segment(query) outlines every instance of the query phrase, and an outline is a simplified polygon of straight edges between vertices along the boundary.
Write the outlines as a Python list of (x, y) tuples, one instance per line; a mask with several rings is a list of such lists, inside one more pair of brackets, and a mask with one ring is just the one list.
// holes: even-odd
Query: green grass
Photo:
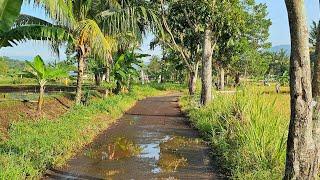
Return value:
[(284, 171), (286, 142), (287, 132), (290, 112), (289, 103), (289, 94), (275, 94), (273, 88), (253, 86), (241, 89), (235, 94), (228, 94), (215, 92), (215, 98), (211, 104), (202, 108), (197, 108), (197, 102), (194, 98), (198, 99), (199, 97), (192, 98), (188, 96), (181, 98), (181, 103), (183, 110), (187, 112), (192, 122), (210, 141), (222, 167), (235, 179), (281, 179)]
[[(149, 96), (155, 95), (160, 93), (160, 91), (150, 86), (134, 86), (133, 91), (127, 94), (118, 95), (103, 99), (96, 100), (87, 106), (78, 106), (74, 107), (66, 114), (55, 120), (42, 119), (38, 121), (20, 121), (12, 124), (9, 130), (9, 140), (5, 142), (0, 142), (0, 179), (13, 179), (36, 178), (40, 176), (49, 167), (62, 165), (69, 158), (73, 155), (86, 144), (92, 141), (97, 134), (108, 127), (108, 125), (123, 114), (123, 112), (132, 107), (137, 100)], [(96, 118), (99, 114), (104, 116)]]
[(168, 90), (181, 91), (185, 91), (187, 90), (187, 86), (186, 84), (170, 83), (152, 83), (149, 85), (158, 90)]

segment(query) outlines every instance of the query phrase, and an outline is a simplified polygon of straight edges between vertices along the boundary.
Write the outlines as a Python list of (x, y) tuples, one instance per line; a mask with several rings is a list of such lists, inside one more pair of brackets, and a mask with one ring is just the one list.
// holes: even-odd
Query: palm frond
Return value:
[(31, 25), (27, 26), (22, 26), (14, 28), (7, 32), (0, 34), (0, 47), (10, 47), (14, 45), (16, 45), (20, 42), (23, 42), (27, 40), (44, 40), (54, 42), (74, 42), (73, 37), (69, 32), (65, 31), (65, 29), (59, 27), (53, 26)]
[(70, 28), (71, 30), (74, 25), (75, 25), (76, 21), (73, 13), (73, 9), (72, 4), (73, 0), (28, 0), (29, 3), (33, 2), (36, 5), (44, 7), (46, 14), (48, 14), (54, 21), (60, 25), (63, 25)]
[(118, 34), (126, 32), (133, 32), (133, 34), (140, 35), (144, 33), (145, 27), (147, 24), (152, 30), (157, 29), (161, 29), (161, 24), (158, 19), (158, 16), (156, 15), (156, 11), (151, 8), (146, 4), (139, 4), (137, 5), (131, 5), (127, 7), (123, 7), (120, 9), (108, 9), (99, 13), (96, 18), (101, 20), (103, 24), (103, 32), (110, 34)]
[(26, 25), (38, 25), (53, 26), (53, 24), (49, 22), (39, 18), (32, 16), (24, 14), (20, 14), (18, 18), (16, 20), (14, 24), (14, 28), (15, 27)]
[(80, 21), (75, 31), (77, 35), (78, 45), (85, 45), (91, 48), (92, 53), (102, 59), (106, 59), (110, 58), (111, 54), (115, 50), (116, 44), (112, 37), (105, 37), (97, 23), (93, 20), (88, 19), (81, 21)]

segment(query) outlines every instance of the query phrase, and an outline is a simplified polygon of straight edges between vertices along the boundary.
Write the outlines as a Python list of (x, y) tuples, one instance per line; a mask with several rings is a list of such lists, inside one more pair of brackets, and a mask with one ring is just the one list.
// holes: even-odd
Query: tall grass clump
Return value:
[(212, 144), (213, 149), (220, 161), (221, 166), (235, 179), (281, 179), (284, 168), (287, 130), (289, 119), (289, 96), (282, 94), (268, 93), (262, 88), (247, 87), (238, 91), (234, 94), (215, 93), (215, 98), (211, 104), (202, 108), (197, 108), (194, 104), (191, 97), (183, 97), (181, 101), (183, 108), (188, 114), (195, 127), (204, 133), (205, 137), (209, 139)]
[(97, 134), (108, 127), (110, 123), (114, 122), (116, 118), (118, 118), (127, 110), (134, 105), (136, 101), (145, 97), (159, 94), (159, 91), (149, 86), (134, 86), (133, 91), (127, 94), (116, 95), (103, 99), (94, 100), (87, 106), (76, 106), (71, 108), (69, 112), (55, 120), (42, 119), (37, 121), (20, 121), (12, 124), (9, 130), (9, 140), (0, 142), (0, 179), (38, 179), (47, 168), (61, 165), (69, 158), (82, 148), (86, 144), (92, 141)]

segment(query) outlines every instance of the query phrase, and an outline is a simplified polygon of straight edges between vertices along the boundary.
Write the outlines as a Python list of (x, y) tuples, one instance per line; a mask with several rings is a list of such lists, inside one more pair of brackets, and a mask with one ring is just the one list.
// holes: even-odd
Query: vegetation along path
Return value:
[(161, 178), (196, 179), (217, 179), (220, 177), (214, 171), (211, 161), (209, 148), (204, 142), (199, 139), (199, 134), (188, 125), (188, 122), (181, 112), (178, 103), (178, 94), (171, 94), (165, 96), (148, 98), (139, 102), (132, 108), (118, 121), (99, 136), (81, 152), (67, 162), (65, 166), (61, 168), (52, 169), (47, 172), (46, 178), (51, 179), (116, 179), (148, 179)]

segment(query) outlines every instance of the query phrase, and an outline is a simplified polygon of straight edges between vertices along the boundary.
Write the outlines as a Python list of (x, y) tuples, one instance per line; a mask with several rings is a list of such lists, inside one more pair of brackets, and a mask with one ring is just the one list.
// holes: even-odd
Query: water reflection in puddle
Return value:
[(98, 150), (89, 149), (85, 151), (84, 155), (91, 158), (99, 158), (99, 157), (103, 160), (117, 160), (130, 157), (136, 156), (140, 154), (142, 150), (142, 148), (138, 145), (137, 145), (132, 141), (124, 137), (118, 137), (112, 142), (114, 143), (110, 143)]
[(131, 117), (130, 116), (129, 123), (131, 125), (135, 125), (140, 119), (140, 117), (135, 115)]
[[(140, 155), (141, 158), (146, 158), (155, 159), (156, 161), (154, 165), (154, 168), (150, 171), (155, 174), (162, 172), (174, 172), (180, 167), (184, 167), (188, 165), (187, 157), (186, 159), (181, 152), (180, 154), (179, 150), (182, 148), (187, 147), (187, 146), (192, 147), (201, 143), (201, 140), (197, 139), (191, 139), (178, 136), (175, 136), (171, 137), (167, 135), (159, 141), (152, 143), (146, 144), (142, 144), (139, 146), (143, 149)], [(148, 134), (148, 138), (150, 135), (152, 134)]]
[[(171, 136), (167, 135), (160, 139), (161, 134), (157, 133), (151, 133), (146, 131), (142, 131), (143, 137), (154, 139), (150, 143), (142, 144), (135, 144), (134, 141), (128, 139), (124, 137), (119, 137), (115, 138), (112, 142), (96, 150), (88, 149), (85, 153), (86, 156), (92, 158), (100, 158), (101, 160), (105, 160), (114, 161), (126, 158), (135, 157), (139, 158), (144, 159), (150, 163), (151, 167), (151, 172), (155, 174), (161, 173), (174, 172), (179, 168), (184, 167), (188, 165), (188, 160), (180, 150), (186, 147), (190, 147), (192, 148), (198, 145), (202, 141), (197, 139), (193, 139), (177, 136)], [(112, 176), (112, 174), (119, 174), (115, 171), (107, 172), (108, 176)]]

